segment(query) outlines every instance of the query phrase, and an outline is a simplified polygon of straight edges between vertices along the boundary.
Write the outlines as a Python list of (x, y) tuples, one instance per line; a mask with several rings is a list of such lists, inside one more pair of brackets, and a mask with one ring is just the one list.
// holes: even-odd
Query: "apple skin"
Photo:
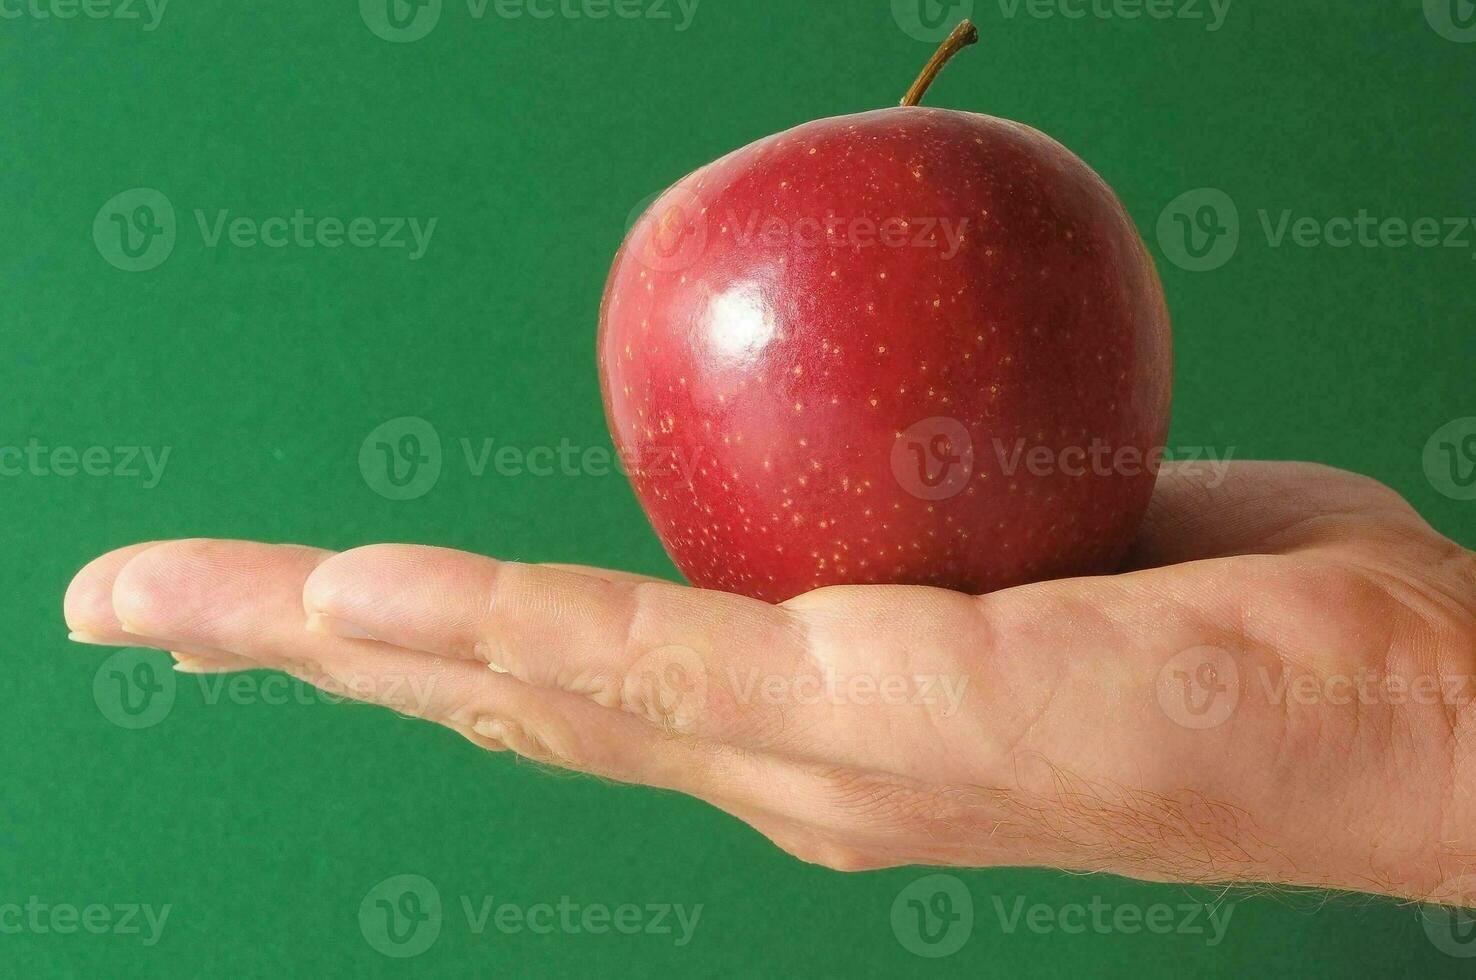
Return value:
[(1034, 581), (1115, 571), (1123, 561), (1150, 501), (1170, 415), (1172, 360), (1170, 320), (1157, 272), (1131, 219), (1109, 186), (1066, 147), (1024, 125), (979, 114), (909, 106), (821, 120), (757, 141), (691, 174), (662, 195), (633, 228), (613, 264), (602, 305), (598, 352), (608, 422), (639, 499), (674, 562), (694, 585), (779, 602), (819, 587), (847, 584), (915, 584), (979, 594)]

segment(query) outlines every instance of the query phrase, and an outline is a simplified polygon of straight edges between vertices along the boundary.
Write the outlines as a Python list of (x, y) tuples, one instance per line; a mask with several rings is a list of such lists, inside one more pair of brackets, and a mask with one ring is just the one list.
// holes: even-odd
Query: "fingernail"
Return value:
[(68, 633), (68, 639), (73, 642), (81, 644), (90, 645), (105, 646), (116, 645), (109, 642), (100, 635), (84, 630), (74, 630)]
[(500, 674), (506, 674), (510, 673), (507, 669), (494, 662), (492, 658), (492, 650), (490, 645), (484, 642), (479, 642), (474, 645), (474, 657), (485, 662), (487, 666), (492, 672)]
[(506, 740), (506, 728), (501, 722), (489, 719), (480, 719), (473, 725), (473, 732), (487, 743), (481, 746), (485, 750), (493, 752), (511, 752)]
[(171, 656), (176, 660), (173, 670), (183, 674), (210, 674), (234, 672), (237, 668), (222, 665), (207, 658), (171, 652)]
[(506, 730), (504, 725), (499, 721), (488, 719), (481, 719), (474, 724), (473, 731), (480, 737), (504, 746), (506, 738)]
[(365, 640), (377, 640), (369, 632), (351, 622), (321, 613), (314, 613), (307, 618), (306, 628), (311, 631), (350, 639)]

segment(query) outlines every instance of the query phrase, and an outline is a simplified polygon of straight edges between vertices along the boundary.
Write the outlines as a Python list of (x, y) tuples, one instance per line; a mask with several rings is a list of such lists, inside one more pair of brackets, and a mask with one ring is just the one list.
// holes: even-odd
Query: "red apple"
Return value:
[(778, 602), (828, 584), (918, 584), (981, 593), (1035, 580), (1112, 571), (1122, 561), (1151, 498), (1169, 418), (1172, 368), (1169, 320), (1157, 272), (1128, 214), (1106, 182), (1070, 151), (1031, 127), (989, 116), (913, 105), (949, 55), (975, 38), (967, 24), (937, 55), (903, 106), (812, 122), (738, 150), (680, 180), (637, 222), (615, 260), (602, 305), (599, 354), (608, 421), (639, 498), (669, 554), (693, 584)]

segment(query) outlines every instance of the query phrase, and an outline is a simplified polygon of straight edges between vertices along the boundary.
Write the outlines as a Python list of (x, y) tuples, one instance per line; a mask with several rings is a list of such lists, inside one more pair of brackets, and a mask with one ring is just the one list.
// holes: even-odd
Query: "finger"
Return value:
[(619, 708), (669, 729), (755, 749), (778, 748), (823, 721), (822, 713), (795, 709), (781, 714), (753, 698), (743, 704), (729, 678), (743, 674), (794, 676), (810, 668), (801, 627), (786, 610), (734, 595), (700, 591), (657, 581), (598, 578), (547, 567), (504, 562), (460, 552), (408, 545), (377, 545), (340, 554), (317, 568), (304, 589), (303, 602), (316, 628), (450, 657), (484, 661), (532, 685), (579, 694), (607, 707)]
[[(839, 739), (812, 747), (814, 765), (689, 739), (672, 739), (635, 716), (610, 711), (574, 694), (531, 687), (509, 676), (494, 675), (477, 661), (442, 658), (371, 641), (301, 634), (303, 579), (324, 566), (321, 554), (253, 546), (202, 542), (157, 548), (130, 562), (117, 586), (117, 605), (127, 621), (153, 634), (248, 654), (253, 662), (278, 667), (330, 692), (385, 705), (409, 715), (438, 721), (489, 750), (501, 746), (548, 764), (690, 793), (767, 829), (791, 854), (832, 867), (856, 868), (873, 865), (881, 854), (929, 853), (905, 814), (936, 810), (954, 821), (978, 817), (979, 803), (949, 808), (890, 779), (843, 771), (833, 759), (902, 765), (887, 756), (894, 726), (876, 708), (860, 702), (846, 712)], [(867, 647), (890, 652), (886, 637), (935, 624), (947, 634), (950, 611), (970, 602), (965, 596), (922, 590), (876, 590), (894, 596), (895, 608), (879, 602), (871, 620), (852, 616), (865, 635), (848, 654)], [(211, 622), (212, 609), (257, 609), (252, 616), (234, 616), (223, 626)], [(864, 856), (844, 841), (860, 835), (871, 841)], [(181, 621), (180, 627), (148, 611), (155, 604)], [(943, 834), (940, 822), (923, 829), (922, 838)], [(192, 567), (198, 563), (209, 570), (203, 577)]]
[(140, 640), (169, 649), (226, 651), (261, 663), (280, 661), (302, 632), (302, 615), (281, 615), (292, 608), (290, 598), (308, 574), (333, 553), (312, 547), (205, 539), (186, 539), (155, 544), (136, 552), (113, 572), (111, 599), (117, 634), (130, 644)]
[[(77, 642), (94, 645), (152, 646), (163, 650), (169, 644), (162, 640), (151, 643), (146, 639), (124, 632), (117, 620), (112, 601), (113, 583), (119, 571), (133, 558), (159, 542), (147, 542), (126, 547), (100, 556), (80, 570), (69, 585), (64, 601), (64, 616), (70, 632), (69, 638)], [(257, 665), (246, 659), (222, 651), (198, 649), (171, 651), (177, 672), (189, 674), (217, 674), (254, 669)]]
[[(1021, 628), (1019, 648), (997, 646), (979, 599), (937, 589), (864, 587), (827, 590), (775, 607), (739, 597), (666, 585), (601, 582), (563, 572), (424, 547), (385, 544), (343, 553), (318, 566), (304, 589), (304, 604), (320, 627), (452, 658), (487, 660), (529, 684), (579, 694), (683, 732), (794, 760), (913, 774), (921, 756), (959, 757), (937, 749), (940, 742), (997, 748), (1002, 761), (1012, 740), (1028, 730), (1029, 712), (1050, 701), (1052, 682), (1071, 669), (1094, 696), (1117, 681), (1111, 656), (1075, 659), (1059, 634), (1071, 619), (1051, 622), (1053, 634), (1036, 638)], [(1058, 614), (1072, 599), (1022, 593), (1015, 608), (1026, 610), (1037, 601)], [(963, 710), (969, 698), (988, 700), (990, 711)], [(1192, 635), (1186, 623), (1178, 639)]]
[(132, 545), (107, 553), (91, 561), (75, 575), (67, 590), (64, 601), (64, 617), (72, 639), (77, 642), (101, 645), (130, 645), (130, 638), (122, 629), (113, 610), (112, 586), (118, 572), (135, 556), (153, 546), (156, 541)]
[(405, 715), (438, 722), (483, 748), (508, 750), (539, 763), (625, 782), (681, 791), (724, 808), (757, 805), (768, 781), (766, 760), (741, 755), (709, 743), (671, 738), (644, 725), (639, 719), (605, 709), (577, 696), (533, 688), (505, 675), (495, 674), (477, 662), (452, 660), (378, 644), (371, 663), (320, 656), (309, 671), (308, 681), (335, 693), (388, 706)]
[(741, 758), (721, 747), (668, 737), (635, 718), (605, 709), (585, 699), (557, 691), (537, 690), (474, 661), (453, 661), (384, 644), (307, 632), (301, 598), (307, 578), (330, 554), (314, 549), (214, 541), (183, 541), (157, 545), (134, 555), (118, 572), (113, 585), (113, 603), (119, 622), (172, 648), (228, 652), (252, 664), (282, 670), (327, 690), (441, 723), (488, 747), (502, 745), (541, 761), (621, 780), (681, 790), (719, 804), (753, 793), (762, 783), (761, 760)]
[[(230, 542), (181, 542), (158, 549), (135, 547), (89, 566), (74, 592), (109, 597), (105, 605), (94, 600), (87, 608), (100, 612), (86, 621), (115, 620), (113, 593), (133, 628), (158, 633), (160, 645), (191, 646), (175, 655), (183, 672), (200, 673), (266, 667), (277, 668), (331, 693), (384, 705), (407, 715), (438, 721), (485, 750), (510, 749), (540, 762), (691, 793), (757, 827), (792, 854), (827, 866), (853, 869), (868, 864), (843, 839), (863, 833), (904, 842), (890, 814), (870, 814), (844, 802), (854, 777), (705, 743), (655, 736), (640, 719), (611, 712), (574, 695), (532, 688), (512, 678), (493, 675), (477, 662), (448, 660), (376, 643), (299, 634), (301, 579), (322, 559), (319, 553)], [(213, 623), (209, 612), (230, 607), (255, 608), (257, 623), (236, 615), (223, 628)], [(249, 658), (200, 644), (206, 642), (250, 651)], [(116, 642), (137, 645), (139, 636), (117, 630)], [(645, 577), (616, 574), (609, 580), (642, 581)], [(289, 624), (280, 638), (274, 620)], [(115, 581), (125, 566), (129, 571), (121, 585)], [(130, 567), (131, 560), (147, 552), (147, 558)]]

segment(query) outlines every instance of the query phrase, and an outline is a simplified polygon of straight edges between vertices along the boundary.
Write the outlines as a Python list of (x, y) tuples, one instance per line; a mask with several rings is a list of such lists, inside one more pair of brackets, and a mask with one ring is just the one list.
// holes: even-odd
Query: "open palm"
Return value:
[(377, 545), (337, 554), (303, 547), (199, 539), (135, 545), (97, 558), (78, 575), (66, 596), (66, 622), (83, 642), (173, 650), (187, 673), (278, 668), (325, 688), (447, 725), (482, 747), (617, 779), (684, 791), (729, 811), (799, 858), (846, 871), (906, 864), (1050, 866), (1192, 882), (1267, 881), (1463, 902), (1476, 900), (1459, 882), (1476, 868), (1476, 711), (1476, 556), (1435, 532), (1392, 491), (1362, 477), (1305, 464), (1240, 463), (1219, 478), (1193, 465), (1167, 467), (1127, 572), (1116, 576), (1048, 582), (977, 597), (918, 587), (830, 587), (776, 606), (617, 572), (508, 562), (423, 546)]

